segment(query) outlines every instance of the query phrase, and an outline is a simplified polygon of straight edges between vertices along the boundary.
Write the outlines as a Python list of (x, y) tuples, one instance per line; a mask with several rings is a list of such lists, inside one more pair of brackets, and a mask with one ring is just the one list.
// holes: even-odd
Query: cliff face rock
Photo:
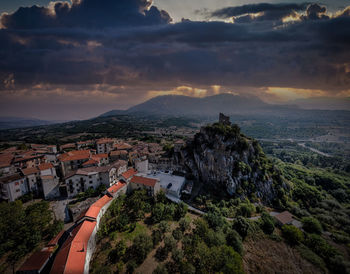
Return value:
[(195, 135), (193, 140), (187, 143), (177, 156), (179, 161), (188, 173), (193, 175), (197, 180), (205, 184), (209, 184), (218, 190), (222, 189), (227, 191), (228, 195), (246, 198), (257, 198), (266, 203), (274, 203), (282, 198), (282, 200), (288, 187), (283, 181), (279, 173), (266, 157), (257, 141), (246, 137), (241, 134), (238, 126), (219, 123), (201, 128), (200, 132)]

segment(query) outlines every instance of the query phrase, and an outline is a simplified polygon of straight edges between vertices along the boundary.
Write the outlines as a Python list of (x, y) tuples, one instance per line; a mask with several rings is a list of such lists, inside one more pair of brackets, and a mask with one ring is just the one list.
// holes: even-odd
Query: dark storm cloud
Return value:
[(160, 11), (155, 6), (150, 7), (151, 2), (144, 0), (85, 0), (79, 1), (75, 0), (72, 4), (65, 2), (60, 2), (54, 3), (52, 8), (34, 6), (24, 8), (22, 7), (12, 14), (1, 16), (1, 24), (8, 29), (24, 29), (65, 27), (85, 27), (94, 28), (122, 26), (141, 25), (152, 25), (168, 23), (172, 20), (166, 11)]
[[(97, 10), (82, 3), (96, 3), (87, 0), (72, 7), (65, 4), (56, 5), (56, 14), (46, 26), (39, 27), (51, 14), (43, 16), (43, 9), (28, 23), (19, 11), (9, 16), (13, 21), (4, 29), (0, 31), (0, 89), (7, 90), (46, 85), (68, 85), (77, 87), (69, 89), (78, 92), (98, 85), (122, 87), (112, 91), (118, 93), (122, 90), (135, 90), (140, 94), (149, 90), (187, 85), (197, 86), (218, 85), (229, 87), (247, 86), (264, 87), (274, 86), (319, 89), (335, 92), (350, 89), (350, 17), (345, 9), (336, 18), (325, 18), (327, 12), (320, 6), (309, 5), (304, 20), (278, 27), (267, 24), (236, 24), (220, 22), (193, 22), (189, 21), (173, 24), (165, 24), (169, 20), (161, 21), (146, 18), (160, 18), (156, 8), (146, 9), (147, 1), (97, 1), (104, 7)], [(103, 26), (103, 29), (90, 28), (91, 25)], [(135, 20), (135, 12), (144, 19)], [(103, 15), (107, 15), (97, 22), (98, 14)], [(298, 7), (291, 4), (288, 10)], [(72, 10), (76, 6), (77, 11)]]
[(263, 12), (266, 14), (266, 20), (274, 20), (279, 19), (286, 15), (290, 14), (295, 11), (301, 11), (305, 10), (308, 5), (307, 3), (297, 4), (277, 4), (262, 3), (258, 4), (251, 4), (233, 7), (222, 8), (209, 14), (213, 17), (222, 18), (229, 18), (243, 15), (248, 14)]

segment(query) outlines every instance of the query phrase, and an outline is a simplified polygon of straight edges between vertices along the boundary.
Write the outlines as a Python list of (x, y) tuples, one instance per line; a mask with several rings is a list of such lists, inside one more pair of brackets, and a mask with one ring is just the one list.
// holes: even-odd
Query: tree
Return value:
[(157, 229), (152, 231), (152, 236), (153, 246), (155, 247), (162, 241), (162, 237), (163, 233), (159, 230)]
[(308, 232), (310, 233), (321, 234), (322, 232), (322, 227), (318, 220), (312, 217), (306, 217), (302, 218), (303, 229)]
[(243, 239), (247, 236), (250, 225), (248, 221), (244, 218), (239, 216), (235, 221), (233, 225), (233, 227), (240, 235)]
[(111, 263), (115, 263), (120, 261), (124, 258), (127, 248), (126, 244), (124, 240), (122, 240), (118, 242), (115, 247), (109, 254), (109, 260)]
[(153, 270), (153, 274), (168, 274), (168, 272), (164, 264), (158, 264), (158, 265), (154, 271)]
[(168, 222), (166, 221), (161, 221), (158, 226), (159, 229), (163, 234), (169, 231), (170, 230), (170, 226)]
[(167, 252), (169, 252), (175, 248), (176, 246), (176, 241), (173, 236), (169, 235), (164, 238), (164, 248), (165, 248)]
[(180, 202), (176, 207), (174, 219), (176, 220), (180, 220), (181, 218), (185, 217), (186, 214), (188, 210), (188, 206), (185, 203), (181, 202)]
[(220, 229), (224, 226), (225, 222), (225, 219), (219, 213), (213, 212), (211, 212), (207, 214), (206, 213), (205, 217), (210, 227), (216, 230)]
[(230, 229), (227, 233), (226, 235), (226, 239), (227, 245), (231, 246), (234, 250), (240, 254), (242, 254), (243, 250), (242, 240), (239, 234), (234, 229)]
[(272, 234), (274, 230), (275, 226), (274, 220), (273, 219), (268, 213), (264, 212), (263, 211), (261, 218), (261, 227), (263, 231), (267, 234)]
[(283, 236), (287, 241), (290, 245), (296, 245), (302, 242), (304, 238), (302, 233), (299, 229), (292, 225), (283, 225), (282, 228), (282, 234)]
[(219, 247), (213, 247), (210, 251), (211, 255), (210, 257), (215, 259), (214, 263), (210, 272), (217, 273), (224, 273), (231, 274), (229, 273), (244, 274), (242, 260), (240, 255), (236, 252), (234, 251), (232, 247), (224, 245), (223, 245)]
[(164, 216), (165, 206), (163, 203), (158, 203), (153, 207), (152, 212), (152, 216), (151, 216), (153, 223), (158, 223), (163, 220), (164, 220)]
[(209, 229), (208, 223), (203, 219), (201, 218), (199, 218), (194, 221), (195, 226), (194, 233), (195, 234), (202, 238), (205, 238), (206, 234), (208, 233)]
[(132, 248), (135, 258), (138, 261), (136, 262), (142, 263), (147, 256), (147, 255), (151, 250), (153, 248), (153, 244), (152, 239), (149, 235), (145, 234), (142, 234), (138, 235), (134, 238)]
[(173, 230), (172, 234), (174, 238), (178, 241), (181, 240), (182, 236), (183, 236), (182, 232), (180, 228), (176, 228), (178, 229)]
[(191, 220), (189, 218), (183, 217), (185, 218), (181, 218), (179, 222), (179, 228), (184, 232), (190, 228), (190, 226)]
[(219, 231), (215, 232), (214, 230), (210, 229), (206, 235), (205, 239), (204, 239), (206, 244), (210, 247), (215, 246), (219, 246), (225, 244), (226, 242), (225, 236), (222, 231)]

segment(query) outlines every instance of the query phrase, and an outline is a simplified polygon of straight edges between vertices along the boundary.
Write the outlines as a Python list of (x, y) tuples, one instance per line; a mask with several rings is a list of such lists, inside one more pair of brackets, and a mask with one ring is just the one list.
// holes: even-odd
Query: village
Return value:
[[(170, 199), (180, 199), (182, 190), (190, 194), (192, 187), (192, 182), (186, 182), (185, 177), (172, 174), (176, 167), (171, 158), (167, 157), (161, 145), (156, 143), (146, 143), (139, 141), (130, 144), (122, 140), (105, 138), (95, 140), (83, 141), (65, 144), (61, 146), (29, 144), (25, 148), (19, 147), (12, 147), (1, 152), (0, 157), (0, 173), (1, 201), (13, 202), (18, 199), (25, 201), (28, 196), (32, 198), (50, 200), (55, 210), (55, 205), (60, 204), (54, 213), (66, 222), (64, 229), (41, 250), (36, 252), (23, 264), (17, 273), (34, 273), (48, 272), (51, 267), (51, 273), (88, 273), (90, 259), (95, 247), (95, 237), (99, 227), (100, 220), (112, 201), (122, 194), (129, 193), (137, 189), (145, 189), (149, 195), (154, 196), (162, 189)], [(85, 193), (97, 193), (97, 197), (88, 199), (74, 206), (70, 206), (69, 202)], [(174, 150), (179, 151), (184, 144), (184, 140), (176, 140), (174, 144)]]
[[(194, 182), (186, 179), (182, 166), (159, 144), (155, 143), (107, 138), (101, 138), (96, 140), (80, 141), (59, 146), (49, 145), (28, 144), (11, 147), (2, 151), (0, 155), (0, 171), (1, 201), (12, 202), (18, 200), (25, 202), (32, 200), (49, 200), (56, 219), (65, 221), (64, 229), (43, 248), (35, 252), (22, 264), (16, 273), (88, 273), (90, 262), (96, 246), (96, 236), (99, 229), (101, 219), (113, 201), (121, 195), (129, 194), (136, 190), (145, 190), (148, 195), (155, 197), (161, 190), (169, 200), (176, 203), (182, 203), (182, 193), (188, 197), (192, 194)], [(270, 215), (274, 217), (279, 225), (289, 224), (301, 228), (301, 224), (288, 210), (281, 213), (271, 210)], [(171, 146), (172, 153), (179, 153), (186, 143), (183, 139), (176, 139)], [(186, 208), (199, 216), (207, 213), (187, 203)], [(220, 113), (219, 123), (226, 125), (231, 125), (229, 118)], [(262, 216), (258, 215), (249, 218), (256, 221)], [(233, 221), (232, 217), (226, 220)]]

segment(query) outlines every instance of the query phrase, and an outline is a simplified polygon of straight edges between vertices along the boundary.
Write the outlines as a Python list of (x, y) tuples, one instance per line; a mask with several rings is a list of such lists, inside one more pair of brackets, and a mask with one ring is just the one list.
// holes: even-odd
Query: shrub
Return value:
[(145, 234), (139, 234), (134, 238), (132, 247), (133, 253), (137, 261), (137, 262), (142, 263), (144, 259), (145, 259), (147, 255), (151, 250), (153, 248), (153, 244), (152, 239), (149, 235)]
[(231, 246), (234, 250), (240, 254), (242, 254), (243, 250), (242, 240), (239, 234), (235, 230), (231, 229), (227, 232), (226, 237), (226, 239), (227, 245)]
[(168, 272), (164, 264), (159, 264), (153, 272), (153, 274), (167, 274)]
[(190, 219), (189, 219), (185, 217), (186, 218), (181, 218), (179, 222), (179, 227), (183, 232), (189, 229), (190, 227), (190, 223), (191, 223)]
[(173, 230), (172, 234), (174, 238), (178, 241), (181, 240), (181, 239), (183, 235), (181, 230), (179, 229), (181, 228), (176, 228), (178, 229)]
[(305, 217), (303, 218), (302, 219), (303, 229), (308, 232), (311, 233), (321, 234), (322, 232), (322, 227), (319, 221), (316, 219), (312, 217)]
[(247, 236), (250, 225), (248, 221), (244, 218), (242, 217), (238, 217), (235, 222), (234, 221), (233, 227), (240, 235), (243, 239)]
[(274, 220), (273, 219), (268, 213), (264, 212), (261, 217), (261, 229), (267, 234), (272, 234), (274, 230), (275, 226)]
[(302, 242), (304, 238), (302, 233), (299, 229), (292, 225), (283, 225), (282, 228), (282, 234), (283, 236), (290, 245), (296, 245)]

